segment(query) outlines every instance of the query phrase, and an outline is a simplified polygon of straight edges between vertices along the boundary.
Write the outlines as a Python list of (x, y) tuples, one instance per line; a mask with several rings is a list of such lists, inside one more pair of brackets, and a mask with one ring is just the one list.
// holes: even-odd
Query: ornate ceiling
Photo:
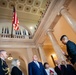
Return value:
[[(0, 0), (0, 19), (3, 18), (4, 20), (4, 18), (8, 19), (12, 19), (12, 6), (15, 5), (16, 11), (17, 11), (20, 22), (23, 23), (21, 22), (29, 23), (29, 25), (27, 23), (26, 25), (28, 25), (27, 27), (30, 28), (28, 27), (32, 25), (32, 26), (33, 26), (37, 25), (41, 17), (45, 12), (46, 8), (47, 10), (48, 4), (49, 4), (51, 0)], [(31, 22), (35, 22), (32, 24), (31, 23)], [(23, 26), (25, 27), (25, 25)]]
[(8, 9), (12, 9), (12, 6), (15, 5), (16, 9), (17, 10), (23, 12), (32, 14), (36, 15), (40, 15), (38, 16), (42, 15), (45, 9), (46, 8), (49, 1), (50, 0), (0, 0), (0, 7)]

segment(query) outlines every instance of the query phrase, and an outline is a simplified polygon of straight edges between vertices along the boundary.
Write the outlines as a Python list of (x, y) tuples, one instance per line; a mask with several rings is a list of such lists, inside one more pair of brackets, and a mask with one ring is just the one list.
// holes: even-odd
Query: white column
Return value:
[(60, 11), (60, 13), (65, 19), (69, 24), (76, 33), (76, 21), (72, 16), (67, 10), (65, 7), (62, 7)]
[(27, 52), (28, 62), (30, 62), (34, 59), (32, 58), (33, 56), (32, 48), (28, 47), (27, 50)]
[(47, 33), (49, 37), (53, 47), (59, 60), (61, 61), (66, 59), (64, 55), (62, 54), (62, 50), (59, 45), (53, 33), (53, 30), (48, 30)]
[(29, 37), (28, 31), (26, 29), (26, 33), (25, 38), (28, 39)]
[(42, 62), (43, 63), (47, 62), (46, 56), (41, 44), (38, 45), (40, 55)]
[(28, 31), (26, 29), (26, 35), (28, 35)]

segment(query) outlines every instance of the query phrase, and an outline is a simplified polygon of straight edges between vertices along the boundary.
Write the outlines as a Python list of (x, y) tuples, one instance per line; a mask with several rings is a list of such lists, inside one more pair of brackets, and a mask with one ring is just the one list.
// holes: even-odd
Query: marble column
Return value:
[(27, 54), (28, 62), (30, 62), (34, 59), (32, 58), (33, 56), (33, 52), (31, 47), (27, 48), (27, 52), (26, 50)]
[(48, 62), (47, 61), (47, 59), (44, 51), (41, 44), (38, 45), (38, 46), (41, 59), (42, 63)]
[(67, 10), (65, 7), (62, 7), (60, 11), (60, 13), (65, 19), (69, 24), (76, 33), (76, 21), (72, 16)]
[(49, 37), (53, 47), (59, 60), (62, 61), (62, 60), (66, 60), (65, 56), (63, 55), (62, 50), (57, 41), (53, 33), (53, 30), (48, 30), (47, 33)]

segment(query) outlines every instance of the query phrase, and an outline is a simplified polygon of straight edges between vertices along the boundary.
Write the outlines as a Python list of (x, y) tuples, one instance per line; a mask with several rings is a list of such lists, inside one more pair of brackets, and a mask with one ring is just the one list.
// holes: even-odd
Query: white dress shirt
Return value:
[(40, 69), (40, 66), (38, 62), (39, 61), (34, 61), (34, 62)]
[(45, 69), (45, 70), (47, 74), (48, 75), (50, 75), (50, 71), (51, 69), (54, 73), (54, 75), (58, 75), (57, 74), (54, 70), (53, 68), (47, 68), (49, 69)]

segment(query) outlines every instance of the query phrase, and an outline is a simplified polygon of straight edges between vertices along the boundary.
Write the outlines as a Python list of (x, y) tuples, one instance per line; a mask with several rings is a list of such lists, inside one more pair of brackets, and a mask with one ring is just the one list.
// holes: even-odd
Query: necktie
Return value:
[(38, 62), (36, 61), (35, 60), (36, 65), (40, 68), (40, 66)]
[(59, 66), (60, 71), (61, 70), (61, 66)]
[(54, 73), (51, 69), (50, 71), (50, 74)]

